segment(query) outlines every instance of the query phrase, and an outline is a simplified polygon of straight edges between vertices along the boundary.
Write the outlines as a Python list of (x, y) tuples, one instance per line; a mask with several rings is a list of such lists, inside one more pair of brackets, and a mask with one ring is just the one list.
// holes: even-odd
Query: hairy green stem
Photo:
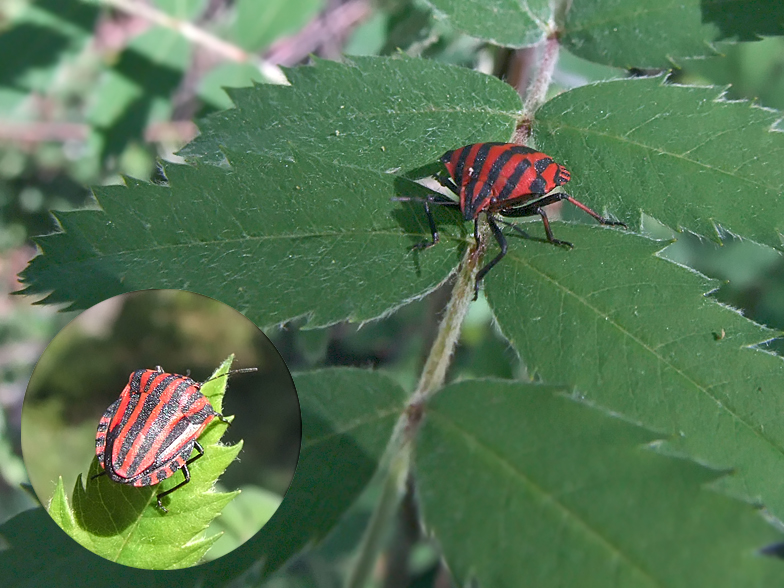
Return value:
[(489, 236), (489, 228), (486, 223), (480, 223), (480, 244), (474, 243), (467, 248), (456, 277), (451, 296), (426, 362), (416, 390), (411, 397), (405, 411), (398, 422), (389, 447), (389, 463), (381, 495), (363, 539), (356, 561), (346, 584), (346, 588), (363, 588), (367, 585), (383, 541), (392, 522), (404, 492), (414, 446), (415, 438), (422, 420), (425, 402), (442, 387), (454, 349), (458, 341), (463, 320), (473, 299), (475, 278), (484, 254)]
[(459, 339), (462, 323), (475, 293), (474, 285), (480, 262), (484, 255), (489, 236), (489, 226), (485, 223), (480, 223), (480, 245), (474, 244), (466, 250), (454, 284), (451, 296), (422, 372), (417, 388), (410, 401), (409, 407), (420, 406), (438, 390), (442, 387), (456, 345)]
[(391, 458), (384, 482), (381, 496), (374, 511), (362, 541), (356, 561), (346, 584), (346, 588), (364, 588), (368, 583), (384, 540), (387, 536), (405, 488), (405, 484), (409, 469), (411, 452), (411, 443), (406, 443), (397, 447)]
[(548, 89), (558, 60), (560, 45), (557, 30), (553, 30), (542, 44), (538, 69), (535, 76), (529, 85), (524, 104), (522, 116), (514, 135), (513, 141), (518, 144), (527, 144), (530, 138), (534, 115), (537, 109), (545, 102)]

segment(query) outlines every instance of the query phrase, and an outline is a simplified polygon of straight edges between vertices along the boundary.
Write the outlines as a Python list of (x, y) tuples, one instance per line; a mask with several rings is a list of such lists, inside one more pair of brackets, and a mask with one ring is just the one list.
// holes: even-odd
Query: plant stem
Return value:
[(560, 33), (554, 28), (542, 45), (540, 62), (536, 74), (528, 88), (525, 101), (521, 120), (515, 132), (514, 142), (520, 144), (527, 144), (530, 137), (533, 118), (536, 111), (545, 101), (547, 92), (558, 60), (560, 45), (558, 37)]
[(363, 588), (367, 585), (383, 541), (403, 495), (412, 457), (416, 435), (422, 420), (425, 402), (441, 388), (455, 347), (458, 341), (463, 320), (470, 304), (473, 300), (475, 278), (486, 249), (486, 245), (490, 236), (487, 223), (480, 223), (480, 244), (473, 243), (466, 250), (452, 290), (452, 294), (424, 367), (419, 383), (398, 423), (389, 445), (390, 459), (382, 493), (362, 542), (356, 562), (346, 584), (347, 588)]
[(104, 5), (109, 6), (133, 16), (141, 18), (155, 24), (177, 32), (193, 43), (204, 47), (228, 60), (255, 65), (269, 81), (280, 84), (287, 84), (288, 82), (283, 72), (278, 66), (261, 59), (237, 46), (219, 38), (189, 22), (175, 18), (149, 5), (132, 0), (99, 0)]
[(474, 297), (474, 285), (480, 262), (484, 255), (489, 236), (489, 226), (485, 223), (480, 223), (480, 246), (474, 244), (467, 248), (455, 281), (450, 299), (424, 367), (416, 390), (409, 401), (409, 413), (415, 407), (419, 407), (431, 397), (443, 385), (448, 367), (451, 362), (452, 354), (458, 341), (463, 320)]
[[(490, 230), (487, 223), (479, 223), (479, 242), (468, 247), (465, 253), (453, 287), (452, 294), (424, 367), (418, 385), (398, 423), (389, 446), (391, 457), (381, 497), (372, 517), (361, 546), (356, 564), (349, 578), (346, 588), (364, 588), (367, 584), (390, 524), (402, 498), (414, 448), (416, 436), (424, 415), (425, 403), (442, 388), (451, 359), (459, 338), (463, 321), (475, 292), (475, 280), (490, 237)], [(529, 87), (521, 121), (515, 133), (515, 141), (523, 145), (529, 138), (534, 112), (544, 101), (557, 62), (559, 49), (558, 32), (551, 22), (552, 31), (544, 43), (537, 72)]]
[(379, 501), (374, 511), (360, 547), (357, 559), (346, 584), (346, 588), (364, 588), (367, 584), (378, 556), (382, 543), (393, 520), (403, 493), (409, 469), (411, 452), (411, 443), (397, 445), (391, 458)]

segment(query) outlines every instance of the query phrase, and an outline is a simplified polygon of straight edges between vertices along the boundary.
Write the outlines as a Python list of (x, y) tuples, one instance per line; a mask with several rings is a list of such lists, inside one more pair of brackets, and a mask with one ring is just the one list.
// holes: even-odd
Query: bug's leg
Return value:
[(158, 494), (157, 497), (157, 507), (164, 512), (169, 512), (162, 504), (161, 499), (190, 482), (191, 475), (187, 466), (200, 458), (204, 455), (204, 451), (202, 447), (198, 442), (194, 442), (194, 447), (199, 453), (199, 454), (191, 458), (180, 468), (183, 472), (185, 479), (174, 487)]
[(458, 196), (460, 196), (460, 190), (454, 182), (451, 177), (445, 174), (438, 174), (432, 177), (440, 184), (448, 189)]
[(392, 201), (409, 202), (422, 202), (426, 210), (432, 240), (421, 242), (415, 245), (413, 249), (425, 249), (430, 247), (439, 242), (439, 236), (430, 206), (430, 203), (445, 206), (459, 207), (459, 203), (447, 198), (442, 195), (431, 195), (426, 198), (412, 197), (402, 196), (404, 197), (393, 197)]
[(544, 226), (547, 238), (549, 242), (555, 245), (561, 245), (565, 246), (569, 248), (574, 248), (574, 245), (571, 243), (566, 241), (555, 239), (552, 232), (547, 215), (543, 208), (538, 208), (536, 211), (542, 219)]
[(497, 221), (513, 229), (524, 238), (531, 241), (531, 236), (521, 228), (517, 224), (506, 221), (498, 217)]
[(90, 479), (95, 479), (104, 475), (107, 475), (107, 473), (105, 470), (101, 471), (101, 472), (90, 477)]
[(231, 421), (230, 421), (223, 415), (219, 413), (215, 413), (215, 417), (222, 422), (228, 425), (231, 425)]
[(439, 240), (439, 236), (433, 215), (429, 205), (430, 204), (429, 200), (425, 200), (424, 207), (426, 212), (431, 233), (432, 242), (424, 241), (419, 243), (413, 248), (418, 249), (425, 249), (435, 245)]
[(565, 193), (561, 193), (559, 199), (560, 200), (566, 200), (579, 208), (594, 218), (600, 223), (604, 225), (619, 226), (628, 229), (627, 225), (622, 222), (609, 219), (603, 217), (584, 204)]
[(477, 273), (475, 281), (475, 291), (474, 300), (476, 300), (478, 296), (478, 288), (479, 284), (489, 271), (506, 255), (508, 247), (507, 242), (501, 230), (494, 219), (489, 213), (486, 217), (496, 240), (502, 251), (493, 259), (488, 263)]
[(186, 465), (190, 464), (202, 457), (204, 455), (204, 451), (202, 445), (196, 441), (194, 443), (194, 447), (198, 453), (199, 454), (195, 456), (186, 461)]

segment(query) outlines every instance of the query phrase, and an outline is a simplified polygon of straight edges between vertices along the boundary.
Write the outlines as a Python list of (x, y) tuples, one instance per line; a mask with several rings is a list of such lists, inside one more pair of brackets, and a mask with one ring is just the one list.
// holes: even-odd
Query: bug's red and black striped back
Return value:
[(115, 481), (136, 486), (149, 486), (169, 477), (185, 464), (199, 435), (218, 414), (200, 391), (201, 384), (185, 376), (147, 369), (134, 371), (119, 399), (112, 404), (100, 420), (96, 437), (96, 455), (109, 477)]
[(555, 188), (569, 182), (570, 172), (546, 155), (524, 146), (504, 143), (478, 143), (465, 146), (444, 154), (441, 159), (455, 183), (460, 189), (460, 206), (466, 220), (473, 220), (484, 210), (493, 211), (511, 208), (549, 193)]

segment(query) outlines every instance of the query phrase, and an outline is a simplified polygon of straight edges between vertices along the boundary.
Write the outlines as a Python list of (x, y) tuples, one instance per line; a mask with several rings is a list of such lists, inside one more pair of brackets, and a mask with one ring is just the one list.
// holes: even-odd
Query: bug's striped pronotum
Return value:
[[(256, 367), (235, 370), (200, 383), (182, 375), (167, 373), (158, 365), (155, 370), (145, 369), (134, 371), (118, 399), (111, 404), (100, 419), (96, 434), (95, 449), (98, 462), (103, 471), (93, 477), (106, 475), (115, 482), (140, 487), (156, 485), (182, 469), (185, 479), (172, 488), (157, 495), (157, 507), (168, 513), (160, 499), (190, 482), (188, 465), (202, 456), (204, 451), (197, 439), (214, 418), (229, 423), (221, 414), (214, 410), (208, 399), (200, 390), (207, 382), (230, 374), (256, 371)], [(198, 455), (190, 457), (195, 447)]]
[[(547, 239), (552, 244), (574, 247), (571, 243), (554, 238), (544, 207), (560, 200), (567, 200), (590, 215), (602, 224), (627, 226), (623, 223), (605, 218), (568, 194), (553, 191), (571, 180), (569, 171), (546, 154), (521, 145), (501, 143), (476, 143), (447, 152), (440, 158), (449, 175), (440, 175), (435, 178), (459, 197), (459, 202), (436, 196), (423, 200), (427, 214), (433, 240), (420, 243), (416, 248), (424, 248), (437, 244), (439, 237), (429, 205), (430, 203), (460, 207), (465, 220), (473, 220), (475, 224), (475, 237), (478, 243), (478, 221), (480, 213), (484, 212), (493, 234), (501, 249), (500, 253), (477, 273), (476, 288), (482, 279), (503, 257), (507, 251), (506, 240), (497, 222), (505, 224), (524, 234), (517, 226), (497, 218), (495, 214), (507, 217), (519, 217), (539, 215), (543, 222)], [(401, 197), (395, 200), (421, 200), (417, 198)]]

